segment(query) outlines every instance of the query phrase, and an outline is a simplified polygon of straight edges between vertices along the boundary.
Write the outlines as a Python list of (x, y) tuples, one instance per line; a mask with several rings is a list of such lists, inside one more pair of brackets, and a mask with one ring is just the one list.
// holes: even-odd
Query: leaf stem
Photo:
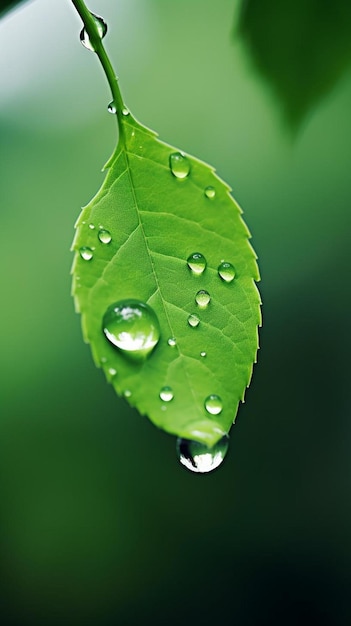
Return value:
[(120, 137), (124, 137), (124, 131), (122, 122), (123, 116), (122, 110), (126, 108), (124, 103), (118, 83), (118, 80), (110, 60), (103, 45), (101, 36), (98, 31), (96, 23), (92, 14), (86, 6), (84, 0), (71, 0), (81, 18), (84, 24), (84, 28), (87, 33), (93, 48), (99, 59), (110, 87), (114, 104), (116, 108), (116, 114)]

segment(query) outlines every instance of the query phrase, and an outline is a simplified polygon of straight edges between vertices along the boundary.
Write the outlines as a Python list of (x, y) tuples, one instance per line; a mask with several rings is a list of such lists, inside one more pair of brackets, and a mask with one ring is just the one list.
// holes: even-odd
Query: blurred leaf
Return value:
[(239, 20), (238, 31), (247, 43), (256, 66), (262, 74), (271, 84), (283, 104), (287, 119), (293, 126), (297, 126), (309, 110), (319, 102), (321, 98), (331, 90), (351, 60), (351, 3), (343, 0), (286, 0), (243, 0)]
[(0, 17), (5, 13), (10, 10), (14, 8), (18, 5), (23, 3), (24, 0), (0, 0)]
[[(122, 121), (123, 132), (115, 153), (108, 164), (109, 172), (99, 193), (83, 211), (78, 221), (74, 243), (73, 290), (77, 310), (81, 312), (84, 337), (91, 345), (95, 363), (102, 368), (118, 394), (127, 396), (128, 401), (161, 428), (178, 436), (213, 445), (229, 430), (250, 379), (257, 350), (257, 327), (260, 322), (260, 298), (254, 282), (259, 276), (254, 253), (248, 241), (249, 233), (240, 216), (240, 209), (230, 195), (228, 186), (216, 176), (212, 168), (193, 157), (187, 157), (170, 146), (157, 140), (156, 135), (141, 125), (129, 114)], [(144, 340), (152, 347), (157, 340), (158, 324), (152, 317), (154, 311), (160, 326), (160, 340), (146, 359), (130, 348), (142, 349)], [(209, 292), (211, 299), (207, 306), (199, 306), (195, 299), (199, 291)], [(231, 281), (231, 266), (219, 277), (218, 268), (223, 260), (235, 266), (235, 278)], [(104, 336), (103, 327), (116, 335), (122, 330), (128, 334), (118, 334), (117, 348)], [(128, 344), (129, 351), (123, 353), (120, 348), (128, 338), (142, 343)], [(220, 398), (213, 397), (209, 413), (205, 408), (205, 399), (212, 394)], [(108, 309), (110, 320), (103, 317)], [(159, 395), (164, 387), (164, 401)], [(193, 253), (200, 253), (188, 262)], [(152, 307), (151, 313), (144, 305)]]

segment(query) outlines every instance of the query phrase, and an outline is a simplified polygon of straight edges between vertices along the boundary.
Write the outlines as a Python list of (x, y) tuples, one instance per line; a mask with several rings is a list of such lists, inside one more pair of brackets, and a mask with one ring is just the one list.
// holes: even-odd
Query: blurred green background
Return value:
[[(116, 144), (115, 120), (106, 112), (110, 93), (96, 58), (79, 44), (80, 22), (69, 0), (33, 0), (6, 14), (0, 23), (1, 356), (0, 487), (1, 612), (4, 624), (89, 625), (237, 624), (243, 626), (309, 623), (338, 626), (350, 623), (351, 536), (350, 529), (351, 446), (349, 362), (350, 338), (351, 69), (347, 44), (326, 55), (339, 31), (321, 27), (319, 8), (312, 1), (307, 32), (301, 2), (290, 3), (287, 23), (274, 25), (278, 3), (265, 0), (267, 11), (254, 11), (254, 1), (224, 0), (91, 0), (89, 7), (109, 23), (106, 45), (118, 73), (127, 104), (140, 121), (158, 131), (162, 139), (214, 165), (244, 209), (261, 265), (264, 324), (258, 365), (232, 434), (230, 451), (224, 465), (211, 475), (193, 475), (177, 464), (173, 439), (156, 429), (117, 397), (92, 363), (70, 295), (71, 240), (78, 211), (97, 191), (104, 177), (100, 171)], [(338, 10), (340, 34), (350, 13), (346, 2), (322, 3), (324, 23), (334, 24)], [(302, 37), (282, 37), (280, 27), (288, 32), (290, 23)], [(269, 35), (263, 45), (257, 38), (264, 28)], [(333, 72), (324, 63), (333, 53)], [(308, 83), (308, 98), (297, 97)], [(269, 60), (280, 59), (273, 72)], [(261, 46), (269, 55), (257, 55)]]

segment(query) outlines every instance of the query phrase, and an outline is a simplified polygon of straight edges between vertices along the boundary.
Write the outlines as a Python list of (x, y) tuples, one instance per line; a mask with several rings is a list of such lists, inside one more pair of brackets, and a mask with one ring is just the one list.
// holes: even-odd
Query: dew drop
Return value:
[(103, 332), (109, 341), (127, 355), (138, 358), (144, 358), (149, 355), (158, 343), (160, 335), (160, 331), (158, 319), (152, 308), (148, 305), (140, 301), (133, 299), (129, 299), (114, 303), (108, 307), (103, 317)]
[(223, 408), (222, 400), (221, 399), (218, 395), (212, 394), (205, 399), (205, 407), (206, 411), (212, 415), (216, 415), (220, 414)]
[(111, 376), (115, 376), (117, 373), (116, 369), (112, 368), (110, 368), (109, 367), (108, 372)]
[(124, 106), (122, 109), (122, 115), (126, 117), (130, 115), (130, 111)]
[(204, 191), (206, 197), (210, 199), (212, 199), (215, 197), (216, 193), (216, 192), (215, 188), (211, 186), (207, 186)]
[(169, 346), (173, 347), (176, 346), (176, 342), (177, 343), (175, 338), (174, 337), (170, 337), (172, 338), (169, 338), (167, 342)]
[(174, 396), (172, 388), (168, 386), (164, 386), (161, 390), (159, 395), (161, 400), (165, 402), (170, 402), (173, 398)]
[(95, 229), (95, 225), (91, 223), (90, 225), (89, 223), (89, 227), (92, 231), (93, 230)]
[(116, 114), (117, 110), (117, 109), (116, 105), (114, 101), (111, 101), (108, 106), (108, 112), (112, 114)]
[[(100, 39), (104, 38), (107, 32), (107, 25), (103, 19), (91, 13), (91, 15), (95, 23), (96, 28)], [(95, 52), (95, 48), (85, 28), (83, 28), (80, 33), (80, 40), (83, 45), (89, 50)]]
[(127, 389), (127, 390), (124, 391), (123, 394), (125, 398), (130, 398), (132, 394), (132, 392), (131, 391)]
[(197, 252), (190, 255), (187, 260), (187, 264), (189, 268), (192, 272), (193, 274), (200, 275), (203, 273), (206, 268), (207, 264), (205, 257), (200, 253)]
[(169, 159), (170, 167), (172, 173), (176, 178), (181, 179), (185, 179), (189, 175), (190, 169), (190, 163), (188, 158), (184, 154), (177, 152), (170, 155)]
[(200, 308), (206, 308), (209, 303), (211, 299), (210, 295), (207, 291), (203, 290), (199, 290), (201, 291), (198, 291), (195, 297), (196, 302)]
[(79, 251), (81, 258), (87, 261), (91, 260), (93, 257), (93, 252), (91, 248), (86, 246), (82, 246), (79, 250)]
[(189, 314), (188, 321), (187, 319), (189, 325), (193, 328), (196, 328), (199, 324), (200, 322), (199, 318), (195, 315), (191, 314), (190, 316)]
[(177, 441), (177, 452), (180, 463), (186, 467), (189, 470), (196, 473), (207, 473), (212, 471), (218, 467), (222, 462), (228, 450), (229, 444), (229, 437), (226, 435), (211, 448), (200, 442), (179, 438)]
[(206, 351), (202, 351), (201, 353), (200, 351), (200, 356), (203, 357), (203, 358), (207, 356), (207, 355)]
[(110, 243), (112, 239), (111, 235), (109, 231), (105, 229), (100, 229), (98, 233), (98, 238), (102, 244), (108, 244)]
[(231, 263), (222, 261), (218, 268), (218, 273), (221, 279), (226, 282), (232, 282), (235, 276), (235, 271), (234, 267)]

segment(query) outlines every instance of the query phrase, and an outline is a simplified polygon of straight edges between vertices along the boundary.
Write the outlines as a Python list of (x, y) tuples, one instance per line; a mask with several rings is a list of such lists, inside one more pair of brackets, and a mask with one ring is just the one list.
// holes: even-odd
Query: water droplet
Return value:
[(189, 325), (193, 328), (196, 328), (199, 324), (200, 322), (199, 318), (195, 315), (191, 314), (190, 316), (189, 314), (188, 321), (187, 319)]
[(172, 173), (176, 178), (181, 179), (185, 179), (189, 175), (190, 169), (190, 163), (188, 158), (184, 154), (177, 152), (170, 155), (169, 159), (170, 167)]
[(174, 396), (172, 388), (168, 386), (166, 386), (162, 388), (159, 395), (162, 401), (166, 402), (170, 402), (173, 398)]
[(105, 357), (101, 357), (100, 362), (101, 360), (102, 365), (103, 364), (107, 362), (107, 358)]
[(110, 243), (112, 239), (111, 235), (109, 231), (104, 229), (100, 229), (98, 233), (98, 237), (101, 243), (108, 244)]
[(187, 262), (189, 268), (193, 273), (197, 275), (201, 275), (204, 271), (206, 269), (207, 263), (205, 257), (200, 253), (197, 252), (192, 254), (188, 257)]
[(169, 346), (173, 347), (177, 345), (175, 344), (177, 343), (175, 338), (173, 337), (171, 338), (169, 338), (167, 342)]
[(130, 111), (124, 106), (122, 109), (122, 115), (124, 116), (128, 116), (130, 115)]
[(116, 105), (114, 101), (111, 101), (108, 106), (108, 112), (112, 114), (116, 114), (117, 110), (117, 109)]
[(229, 437), (226, 435), (211, 448), (207, 447), (204, 443), (178, 438), (177, 443), (177, 452), (180, 463), (192, 472), (199, 473), (207, 473), (212, 471), (218, 467), (222, 462), (227, 452), (229, 445)]
[(82, 246), (79, 250), (79, 251), (81, 258), (87, 261), (91, 260), (93, 257), (93, 252), (91, 248), (86, 246)]
[(201, 291), (198, 291), (195, 297), (196, 302), (200, 308), (206, 308), (209, 303), (211, 299), (210, 295), (207, 291), (203, 290), (199, 290)]
[(210, 199), (212, 199), (215, 197), (216, 193), (216, 192), (215, 188), (211, 186), (207, 186), (204, 191), (206, 197)]
[(90, 225), (89, 223), (89, 227), (91, 230), (95, 229), (95, 225), (91, 223)]
[(232, 282), (235, 276), (235, 269), (234, 267), (231, 263), (222, 261), (218, 268), (218, 273), (221, 278), (226, 282)]
[(132, 392), (131, 391), (127, 389), (127, 390), (124, 391), (123, 394), (125, 398), (130, 398), (132, 394)]
[(117, 373), (116, 369), (112, 368), (110, 368), (109, 367), (108, 372), (111, 376), (115, 376)]
[(138, 358), (145, 358), (155, 347), (159, 341), (160, 331), (158, 319), (152, 308), (148, 305), (140, 301), (132, 299), (117, 302), (109, 306), (103, 317), (103, 332), (109, 341), (123, 352), (130, 356), (134, 356)]
[[(107, 30), (107, 25), (103, 19), (91, 13), (91, 15), (95, 23), (98, 34), (101, 40), (105, 37)], [(80, 33), (80, 40), (83, 45), (89, 50), (95, 52), (95, 48), (85, 28), (83, 28)]]
[(220, 414), (223, 408), (222, 400), (221, 399), (218, 395), (212, 394), (205, 399), (205, 407), (206, 411), (212, 415), (216, 415)]
[(207, 355), (206, 351), (202, 351), (201, 353), (200, 351), (200, 356), (202, 357), (206, 357)]

